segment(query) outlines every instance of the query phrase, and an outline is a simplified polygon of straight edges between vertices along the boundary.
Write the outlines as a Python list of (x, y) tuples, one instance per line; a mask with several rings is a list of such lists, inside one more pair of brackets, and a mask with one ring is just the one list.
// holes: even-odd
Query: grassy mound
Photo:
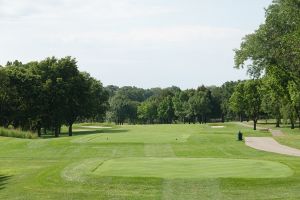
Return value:
[(175, 178), (278, 178), (291, 176), (293, 172), (288, 166), (272, 161), (264, 161), (244, 159), (232, 159), (210, 158), (136, 158), (122, 158), (120, 159), (115, 159), (104, 162), (94, 173), (103, 176), (141, 177), (154, 177), (174, 179)]
[(100, 160), (87, 160), (86, 163), (82, 162), (75, 166), (72, 166), (73, 169), (68, 169), (67, 180), (77, 180), (86, 178), (88, 176), (105, 176), (128, 177), (153, 177), (169, 179), (186, 178), (281, 178), (291, 176), (294, 172), (287, 166), (277, 162), (269, 161), (242, 159), (207, 158), (122, 158), (118, 159), (114, 159), (106, 161)]

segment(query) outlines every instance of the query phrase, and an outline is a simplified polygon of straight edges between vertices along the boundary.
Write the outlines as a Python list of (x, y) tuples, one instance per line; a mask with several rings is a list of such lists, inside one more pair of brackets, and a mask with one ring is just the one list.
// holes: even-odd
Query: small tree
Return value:
[(261, 94), (260, 87), (261, 81), (259, 80), (249, 80), (245, 82), (244, 92), (246, 114), (253, 120), (254, 124), (254, 130), (256, 130), (257, 120), (258, 122), (260, 111), (261, 113), (261, 102), (262, 102), (261, 98)]
[(245, 93), (245, 84), (244, 82), (240, 82), (236, 87), (232, 95), (229, 100), (229, 107), (234, 113), (238, 114), (241, 123), (243, 120), (243, 116), (245, 113), (246, 106)]

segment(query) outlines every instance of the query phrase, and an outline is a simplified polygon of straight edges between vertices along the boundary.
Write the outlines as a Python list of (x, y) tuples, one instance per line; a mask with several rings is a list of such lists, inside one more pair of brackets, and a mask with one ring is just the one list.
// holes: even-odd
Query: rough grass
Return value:
[(12, 129), (8, 129), (0, 127), (0, 136), (5, 137), (24, 138), (22, 139), (35, 139), (37, 138), (37, 134), (30, 132), (18, 130)]
[[(299, 158), (259, 151), (245, 146), (243, 142), (237, 142), (236, 133), (241, 130), (245, 136), (272, 136), (267, 132), (254, 131), (249, 128), (226, 122), (224, 129), (213, 129), (208, 125), (164, 125), (142, 126), (124, 126), (106, 130), (99, 129), (75, 132), (73, 137), (66, 137), (66, 132), (59, 138), (48, 138), (32, 140), (22, 140), (14, 138), (0, 137), (0, 199), (28, 199), (32, 200), (49, 199), (128, 199), (132, 200), (139, 199), (168, 199), (172, 200), (181, 199), (241, 199), (245, 200), (276, 199), (300, 199), (300, 162)], [(234, 177), (239, 169), (233, 170), (228, 167), (237, 159), (244, 159), (252, 167), (240, 173), (244, 176), (251, 176), (263, 170), (262, 174), (268, 174), (270, 170), (278, 170), (275, 174), (282, 177), (273, 178), (267, 177)], [(199, 172), (198, 163), (194, 162), (183, 164), (189, 168), (183, 169), (189, 176), (175, 178), (176, 166), (194, 159), (201, 160), (214, 158), (213, 164), (208, 165)], [(114, 166), (122, 176), (112, 176), (111, 171), (106, 171), (105, 177), (101, 171), (101, 163), (111, 160), (125, 160), (124, 170)], [(159, 172), (167, 171), (172, 178), (164, 177), (161, 172), (159, 177), (146, 177), (142, 174), (130, 175), (128, 170), (137, 171), (137, 167), (150, 168), (159, 167), (163, 164), (162, 168), (157, 168)], [(212, 173), (224, 173), (230, 171), (234, 174), (229, 177), (196, 177), (197, 173), (208, 174), (214, 167), (219, 169)], [(290, 177), (282, 171), (282, 166), (286, 166), (294, 172)], [(146, 163), (144, 167), (134, 158), (144, 160), (155, 159), (155, 162)], [(170, 164), (164, 163), (164, 159), (178, 159), (180, 163), (173, 162)], [(292, 138), (283, 136), (282, 141), (289, 143)], [(261, 163), (271, 163), (271, 166), (264, 168)], [(300, 132), (292, 132), (293, 136), (300, 137)], [(217, 161), (221, 160), (228, 161), (225, 165)], [(73, 129), (81, 129), (79, 125), (75, 125)], [(257, 165), (252, 164), (253, 160), (258, 161)], [(241, 166), (249, 167), (247, 163)], [(189, 177), (196, 173), (194, 178)]]

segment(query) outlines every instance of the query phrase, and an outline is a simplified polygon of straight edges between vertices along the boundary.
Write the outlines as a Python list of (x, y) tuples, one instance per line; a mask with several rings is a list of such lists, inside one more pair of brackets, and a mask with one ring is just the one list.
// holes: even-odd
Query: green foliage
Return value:
[(245, 106), (246, 113), (248, 116), (257, 121), (261, 110), (261, 93), (260, 84), (261, 86), (260, 80), (249, 80), (245, 82), (244, 91), (244, 96), (245, 102), (246, 108)]
[(205, 123), (207, 122), (207, 118), (211, 111), (211, 100), (212, 102), (211, 94), (210, 90), (205, 89), (207, 88), (201, 87), (195, 92), (193, 96), (191, 96), (188, 102), (189, 102), (189, 115), (195, 117), (196, 120), (201, 123)]
[(138, 117), (143, 123), (147, 123), (147, 122), (151, 124), (154, 123), (154, 120), (157, 119), (157, 102), (154, 100), (149, 99), (149, 100), (146, 101), (140, 104), (142, 105), (138, 106), (138, 110), (137, 111)]
[(297, 114), (300, 120), (300, 86), (296, 85), (295, 82), (291, 82), (293, 81), (289, 82), (288, 88), (291, 101), (291, 103), (294, 109)]
[(247, 80), (247, 81), (239, 83), (237, 86), (235, 91), (232, 95), (230, 99), (230, 107), (235, 113), (239, 114), (241, 121), (243, 121), (242, 119), (242, 115), (245, 114), (251, 119), (254, 121), (254, 130), (256, 130), (256, 125), (262, 110), (262, 106), (261, 108), (262, 103), (261, 84), (261, 80)]
[(5, 67), (0, 68), (0, 125), (6, 127), (11, 125), (15, 128), (19, 128), (26, 131), (37, 132), (40, 137), (42, 128), (54, 131), (55, 136), (59, 136), (62, 124), (69, 125), (69, 135), (72, 136), (72, 126), (75, 121), (81, 119), (100, 119), (100, 116), (103, 116), (107, 108), (108, 93), (104, 91), (102, 84), (85, 73), (80, 73), (77, 67), (77, 63), (74, 58), (68, 57), (59, 59), (53, 57), (37, 62), (31, 62), (24, 64), (18, 61), (12, 62), (8, 62)]
[(262, 98), (262, 109), (264, 113), (266, 113), (268, 118), (275, 118), (276, 120), (276, 126), (278, 127), (280, 126), (281, 118), (282, 118), (281, 109), (283, 101), (282, 100), (282, 96), (284, 96), (284, 90), (282, 86), (278, 82), (279, 79), (275, 78), (274, 75), (268, 75), (270, 76), (265, 76), (262, 80), (261, 90)]
[(228, 121), (228, 119), (232, 119), (232, 113), (230, 107), (230, 99), (232, 95), (233, 94), (236, 87), (239, 82), (235, 82), (231, 81), (232, 82), (227, 82), (222, 85), (221, 88), (221, 94), (220, 105), (222, 116), (222, 120), (224, 123), (225, 119)]
[(188, 115), (189, 107), (188, 103), (189, 97), (188, 92), (184, 91), (180, 92), (177, 92), (173, 98), (172, 99), (174, 107), (174, 113), (175, 115), (180, 121), (185, 122), (186, 119)]
[(230, 98), (229, 101), (229, 106), (230, 108), (233, 112), (238, 114), (240, 118), (240, 121), (243, 121), (243, 115), (245, 115), (246, 100), (245, 99), (245, 82), (240, 82), (236, 87), (234, 92)]
[(210, 87), (200, 86), (197, 90), (193, 89), (182, 90), (179, 88), (174, 86), (162, 89), (160, 88), (144, 89), (133, 87), (125, 87), (119, 88), (115, 86), (109, 86), (106, 88), (109, 92), (110, 96), (110, 108), (106, 115), (106, 119), (109, 121), (113, 121), (119, 124), (128, 123), (165, 123), (176, 123), (180, 122), (187, 123), (205, 123), (211, 120), (224, 121), (225, 115), (228, 119), (232, 119), (229, 108), (229, 99), (237, 82), (229, 82), (220, 87)]
[(157, 107), (158, 118), (160, 119), (161, 123), (172, 123), (174, 119), (174, 108), (171, 96), (168, 96), (162, 100), (159, 104), (158, 109)]
[(136, 123), (138, 106), (139, 103), (130, 99), (125, 95), (117, 92), (118, 93), (109, 100), (111, 115), (112, 120), (116, 122), (118, 124), (122, 124), (126, 121), (124, 120), (128, 120), (129, 123)]
[[(235, 50), (235, 64), (237, 68), (241, 68), (248, 64), (248, 71), (251, 76), (255, 78), (264, 77), (267, 81), (272, 83), (272, 87), (264, 90), (264, 91), (270, 94), (265, 94), (265, 98), (263, 101), (263, 106), (267, 113), (271, 113), (276, 116), (278, 122), (279, 120), (279, 109), (281, 111), (284, 116), (289, 116), (292, 123), (292, 128), (294, 128), (294, 112), (299, 116), (299, 107), (300, 101), (294, 91), (299, 91), (300, 85), (300, 70), (299, 66), (300, 62), (300, 51), (299, 47), (300, 43), (300, 4), (298, 0), (275, 0), (266, 10), (266, 20), (255, 32), (245, 37), (242, 42), (240, 49)], [(276, 101), (282, 102), (279, 108)], [(274, 105), (275, 109), (270, 110), (268, 109)], [(271, 98), (269, 103), (266, 98)]]

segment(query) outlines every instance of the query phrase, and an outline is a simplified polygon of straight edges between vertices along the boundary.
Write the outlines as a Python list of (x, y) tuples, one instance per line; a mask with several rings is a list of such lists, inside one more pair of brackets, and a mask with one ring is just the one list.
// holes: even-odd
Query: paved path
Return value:
[(283, 136), (284, 135), (282, 131), (280, 130), (275, 130), (269, 129), (269, 133), (270, 131), (271, 133), (274, 137)]
[(246, 137), (245, 140), (245, 144), (250, 147), (260, 150), (270, 152), (287, 155), (294, 156), (299, 156), (300, 158), (300, 150), (283, 145), (279, 144), (276, 140), (270, 137)]

